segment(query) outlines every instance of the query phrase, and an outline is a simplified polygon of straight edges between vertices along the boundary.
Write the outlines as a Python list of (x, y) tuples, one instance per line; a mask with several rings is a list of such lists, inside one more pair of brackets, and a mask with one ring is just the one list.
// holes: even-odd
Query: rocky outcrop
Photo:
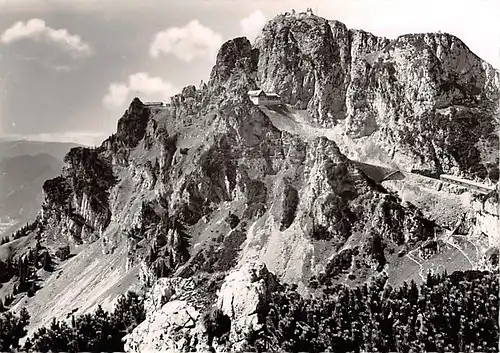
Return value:
[[(274, 275), (269, 272), (263, 263), (252, 262), (230, 272), (223, 281), (219, 291), (213, 295), (196, 287), (201, 285), (192, 278), (188, 279), (171, 278), (167, 279), (159, 279), (149, 292), (145, 302), (146, 320), (125, 337), (125, 352), (160, 351), (190, 352), (195, 351), (216, 352), (239, 351), (247, 345), (251, 335), (261, 329), (264, 324), (261, 319), (271, 294), (279, 284)], [(230, 325), (228, 334), (223, 338), (219, 336), (213, 326), (220, 323), (212, 321), (214, 311), (220, 312)]]
[[(351, 77), (355, 83), (351, 85), (347, 99), (351, 102), (346, 123), (346, 133), (353, 137), (376, 136), (383, 141), (381, 146), (395, 155), (404, 155), (407, 160), (406, 169), (428, 170), (437, 174), (445, 172), (464, 174), (481, 179), (494, 174), (499, 162), (481, 161), (481, 148), (476, 145), (483, 139), (498, 147), (498, 139), (492, 134), (495, 130), (494, 116), (497, 112), (498, 89), (498, 73), (478, 58), (457, 38), (444, 34), (419, 34), (400, 37), (384, 48), (354, 62), (353, 67), (365, 69), (351, 72)], [(361, 107), (357, 102), (365, 102)]]
[(41, 224), (47, 230), (61, 229), (62, 233), (68, 236), (68, 240), (79, 242), (96, 240), (108, 225), (111, 218), (111, 212), (109, 208), (108, 197), (109, 190), (117, 183), (109, 162), (99, 155), (97, 151), (86, 148), (78, 147), (72, 149), (66, 156), (64, 160), (66, 164), (63, 170), (62, 176), (55, 178), (44, 183), (43, 188), (45, 200), (42, 205)]
[[(256, 44), (259, 51), (259, 59), (257, 75), (258, 82), (263, 89), (276, 92), (282, 96), (283, 100), (299, 109), (308, 109), (316, 123), (326, 127), (334, 126), (338, 120), (346, 118), (346, 96), (349, 83), (349, 75), (351, 64), (351, 57), (355, 57), (364, 51), (370, 51), (379, 47), (376, 42), (388, 41), (372, 36), (368, 39), (362, 37), (366, 32), (350, 32), (345, 25), (337, 21), (328, 21), (317, 16), (291, 15), (280, 15), (266, 25)], [(351, 52), (351, 44), (355, 48)], [(368, 44), (368, 48), (363, 47)]]
[(487, 236), (489, 240), (489, 247), (498, 249), (500, 246), (500, 206), (498, 192), (493, 192), (492, 194), (474, 199), (472, 203), (472, 216), (475, 220), (474, 229)]
[(231, 344), (230, 349), (236, 351), (240, 351), (244, 346), (251, 334), (257, 332), (262, 328), (264, 323), (260, 321), (259, 315), (265, 310), (271, 294), (277, 287), (278, 283), (274, 275), (269, 272), (263, 263), (250, 262), (244, 264), (241, 268), (229, 274), (226, 278), (219, 292), (217, 302), (217, 307), (221, 309), (222, 313), (228, 316), (231, 322), (231, 326), (228, 340)]
[(243, 36), (229, 41), (223, 44), (218, 53), (215, 65), (211, 73), (208, 86), (214, 88), (225, 86), (233, 74), (244, 74), (251, 75), (255, 69), (257, 58), (257, 52), (253, 49), (249, 40)]
[(134, 329), (132, 333), (125, 337), (125, 352), (166, 351), (184, 352), (206, 350), (207, 346), (199, 346), (196, 341), (203, 338), (204, 330), (201, 324), (201, 311), (199, 299), (200, 294), (196, 290), (196, 282), (192, 279), (160, 279), (152, 288), (148, 294), (145, 303), (146, 320)]
[(119, 141), (126, 146), (131, 148), (136, 147), (139, 141), (144, 137), (149, 118), (150, 118), (150, 111), (138, 98), (134, 98), (124, 116), (118, 121), (117, 132), (114, 136), (114, 139)]
[(280, 230), (282, 231), (290, 227), (294, 220), (296, 214), (299, 201), (298, 191), (292, 186), (286, 182), (289, 180), (284, 179), (285, 184), (283, 192), (282, 213)]

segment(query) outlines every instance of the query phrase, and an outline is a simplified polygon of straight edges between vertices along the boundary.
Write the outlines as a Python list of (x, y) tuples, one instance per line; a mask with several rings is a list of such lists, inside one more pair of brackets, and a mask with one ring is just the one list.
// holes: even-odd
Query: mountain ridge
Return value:
[[(478, 179), (494, 178), (495, 165), (498, 172), (498, 154), (486, 163), (479, 157), (499, 144), (491, 135), (496, 107), (492, 101), (498, 96), (498, 73), (466, 51), (464, 61), (457, 56), (467, 48), (450, 37), (434, 36), (447, 43), (437, 43), (435, 51), (443, 50), (436, 62), (430, 55), (431, 34), (422, 38), (404, 37), (393, 42), (359, 31), (349, 32), (342, 23), (306, 16), (280, 16), (266, 25), (254, 46), (243, 36), (223, 43), (207, 84), (198, 89), (190, 85), (172, 98), (170, 106), (161, 108), (148, 107), (135, 97), (117, 125), (117, 132), (96, 148), (74, 147), (66, 156), (62, 175), (43, 184), (44, 198), (35, 233), (25, 236), (26, 243), (40, 237), (50, 252), (67, 243), (77, 255), (68, 262), (60, 262), (61, 270), (73, 273), (71, 265), (83, 260), (80, 251), (95, 260), (96, 275), (87, 271), (78, 281), (95, 283), (97, 276), (110, 279), (110, 271), (124, 274), (138, 272), (139, 283), (148, 289), (164, 277), (189, 279), (198, 276), (222, 276), (253, 264), (267, 282), (269, 270), (281, 281), (296, 284), (300, 293), (313, 295), (324, 287), (342, 283), (355, 286), (386, 273), (394, 285), (411, 278), (421, 282), (421, 265), (410, 253), (430, 244), (431, 255), (439, 259), (463, 256), (450, 242), (449, 225), (429, 220), (418, 207), (402, 200), (393, 186), (374, 182), (349, 159), (349, 149), (358, 150), (360, 159), (381, 159), (371, 154), (371, 144), (390, 156), (386, 148), (396, 149), (392, 162), (402, 168), (418, 154), (431, 162), (418, 159), (412, 169), (436, 175), (442, 172)], [(306, 119), (311, 128), (331, 129), (340, 139), (294, 134), (278, 128), (264, 110), (252, 104), (246, 92), (259, 87), (280, 94), (284, 103)], [(119, 292), (117, 282), (107, 289), (97, 283), (92, 303), (85, 303), (83, 298), (73, 294), (72, 307), (64, 308), (52, 298), (48, 311), (62, 316), (84, 304), (83, 312), (104, 299), (110, 304)], [(483, 216), (471, 207), (463, 232), (477, 236), (478, 244), (494, 234), (481, 221)], [(451, 147), (445, 122), (471, 123), (455, 132), (460, 136), (453, 143), (468, 151), (466, 156)], [(37, 306), (37, 295), (47, 299), (49, 288), (41, 288), (26, 306), (35, 313), (37, 325), (49, 324)], [(498, 192), (487, 197), (471, 196), (479, 205), (498, 204)], [(450, 270), (474, 268), (464, 257), (448, 265)], [(403, 113), (396, 112), (399, 103), (405, 101), (400, 84), (412, 91)], [(453, 91), (440, 85), (462, 68), (470, 68), (454, 79)], [(421, 62), (413, 55), (421, 44), (429, 55)], [(495, 241), (478, 251), (478, 264), (488, 250), (499, 246)], [(128, 339), (143, 343), (143, 326)], [(251, 313), (241, 308), (242, 327)], [(488, 206), (488, 217), (499, 220), (495, 210)], [(441, 112), (443, 101), (453, 104), (449, 111)], [(468, 82), (470, 74), (479, 76), (482, 82)], [(422, 67), (422, 77), (413, 76), (414, 68)], [(110, 270), (106, 265), (112, 258), (118, 268)], [(478, 138), (467, 140), (469, 127)], [(383, 57), (377, 68), (373, 56)], [(444, 197), (448, 191), (430, 190)], [(218, 305), (227, 311), (225, 298)], [(431, 264), (430, 269), (439, 272), (444, 270)], [(410, 142), (404, 139), (411, 134), (417, 135)], [(486, 147), (476, 147), (481, 138)], [(55, 273), (48, 279), (57, 284)], [(396, 48), (384, 52), (392, 42)], [(419, 136), (424, 130), (429, 141)], [(235, 339), (247, 339), (233, 332)], [(131, 280), (119, 290), (133, 285)]]

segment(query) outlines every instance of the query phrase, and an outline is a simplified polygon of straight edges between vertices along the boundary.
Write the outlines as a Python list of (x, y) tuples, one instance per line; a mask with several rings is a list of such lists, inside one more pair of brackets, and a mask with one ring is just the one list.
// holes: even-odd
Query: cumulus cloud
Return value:
[(129, 98), (129, 95), (133, 94), (138, 95), (146, 99), (157, 100), (169, 100), (171, 96), (172, 96), (180, 92), (173, 84), (158, 77), (151, 77), (148, 73), (140, 72), (129, 76), (127, 82), (117, 83), (112, 83), (109, 87), (107, 94), (103, 99), (103, 103), (105, 107), (112, 110), (122, 108)]
[(210, 60), (214, 60), (223, 40), (222, 35), (203, 25), (198, 20), (193, 20), (183, 27), (172, 27), (158, 33), (154, 37), (153, 41), (150, 46), (150, 55), (155, 58), (160, 56), (160, 54), (172, 54), (184, 61), (189, 62), (198, 57)]
[(257, 36), (264, 26), (267, 20), (266, 16), (260, 10), (256, 10), (248, 16), (244, 18), (240, 21), (241, 32), (251, 40), (253, 40)]
[(26, 39), (43, 40), (54, 43), (74, 56), (85, 56), (91, 54), (91, 49), (89, 45), (82, 40), (80, 36), (69, 33), (67, 29), (54, 29), (46, 25), (45, 21), (35, 18), (25, 22), (19, 21), (3, 32), (0, 38), (0, 42), (4, 44), (9, 44)]

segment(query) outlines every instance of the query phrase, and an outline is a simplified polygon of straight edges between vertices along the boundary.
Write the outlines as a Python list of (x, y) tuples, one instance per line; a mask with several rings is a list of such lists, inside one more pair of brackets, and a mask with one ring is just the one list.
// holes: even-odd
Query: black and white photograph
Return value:
[(500, 352), (499, 320), (500, 174), (500, 0), (0, 0), (0, 352), (124, 352), (129, 353), (324, 352), (341, 353)]

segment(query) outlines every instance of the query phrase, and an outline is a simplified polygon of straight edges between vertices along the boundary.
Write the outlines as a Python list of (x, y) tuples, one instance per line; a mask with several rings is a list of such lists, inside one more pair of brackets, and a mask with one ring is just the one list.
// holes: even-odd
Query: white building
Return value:
[(161, 102), (157, 101), (152, 101), (154, 102), (145, 102), (144, 105), (150, 107), (169, 107), (170, 105), (170, 103)]
[(276, 105), (281, 103), (281, 101), (280, 96), (274, 93), (267, 93), (262, 90), (255, 90), (247, 92), (250, 99), (254, 104), (255, 105)]

